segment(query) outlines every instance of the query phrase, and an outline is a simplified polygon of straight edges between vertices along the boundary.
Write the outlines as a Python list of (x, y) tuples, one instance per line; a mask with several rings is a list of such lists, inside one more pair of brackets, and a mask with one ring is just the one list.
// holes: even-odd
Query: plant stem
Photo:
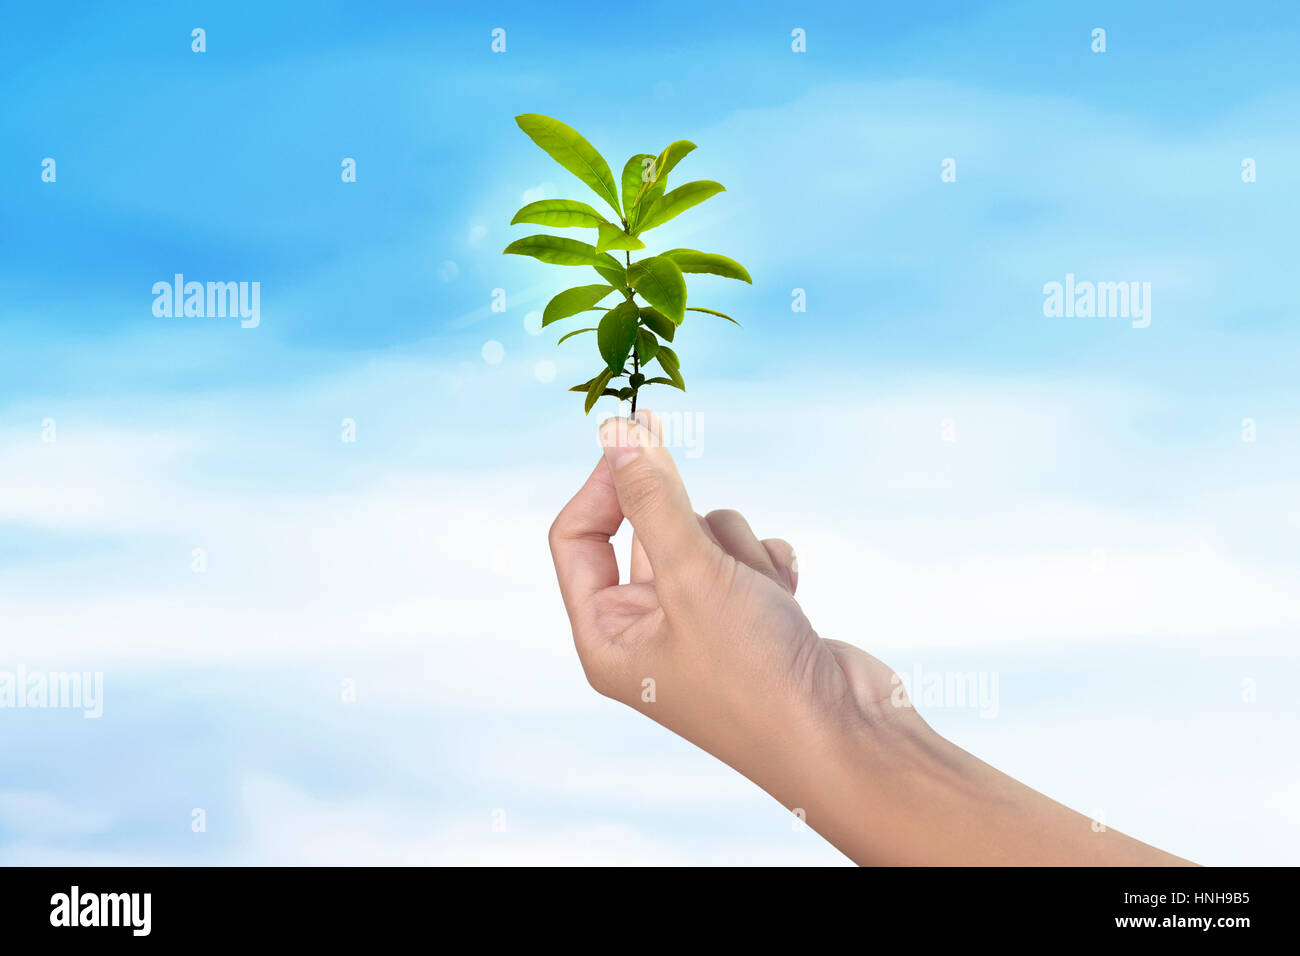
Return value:
[[(631, 415), (635, 417), (637, 400), (638, 389), (634, 388), (632, 393), (631, 402)], [(633, 353), (633, 362), (634, 374), (639, 373), (639, 368), (638, 355), (634, 346)]]
[[(639, 358), (634, 340), (632, 353), (633, 363), (633, 374), (639, 374)], [(631, 399), (631, 415), (635, 417), (637, 401), (638, 389), (634, 386)], [(630, 268), (630, 251), (625, 251), (625, 258), (626, 268)], [(640, 320), (638, 315), (637, 324), (638, 330), (640, 326)], [(626, 221), (625, 223), (625, 232), (626, 230)]]

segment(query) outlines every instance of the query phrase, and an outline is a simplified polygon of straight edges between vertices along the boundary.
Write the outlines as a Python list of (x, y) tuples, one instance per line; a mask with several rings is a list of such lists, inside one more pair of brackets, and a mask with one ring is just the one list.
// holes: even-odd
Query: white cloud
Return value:
[[(1244, 632), (1272, 635), (1300, 625), (1295, 556), (1263, 549), (1257, 538), (1270, 530), (1243, 522), (1243, 499), (1268, 495), (1279, 516), (1295, 515), (1295, 483), (1242, 484), (1237, 495), (1185, 486), (1158, 506), (1135, 508), (1130, 499), (1196, 468), (1196, 452), (1178, 453), (1158, 468), (1088, 435), (1066, 395), (1033, 383), (1031, 403), (1006, 385), (990, 391), (961, 382), (949, 397), (929, 387), (818, 415), (749, 406), (742, 417), (700, 415), (700, 459), (682, 459), (697, 508), (740, 506), (763, 533), (788, 537), (800, 551), (803, 598), (816, 624), (842, 636), (870, 634), (888, 646), (942, 647), (1064, 640), (1087, 643), (1143, 637), (1179, 642)], [(564, 631), (543, 534), (594, 458), (595, 447), (565, 468), (543, 464), (558, 448), (546, 433), (517, 436), (518, 464), (473, 470), (385, 464), (346, 465), (331, 484), (335, 446), (275, 448), (302, 429), (300, 412), (254, 400), (259, 433), (225, 436), (223, 419), (204, 429), (112, 427), (77, 417), (50, 446), (33, 434), (10, 433), (0, 445), (0, 519), (59, 534), (108, 537), (142, 565), (130, 576), (101, 554), (8, 570), (0, 601), (12, 647), (46, 655), (67, 652), (188, 660), (275, 656), (310, 647), (342, 649), (435, 640), (445, 653), (474, 660), (485, 641), (524, 644), (539, 625)], [(307, 489), (209, 478), (193, 463), (223, 458), (251, 469), (314, 471), (326, 478)], [(428, 372), (380, 362), (339, 390), (417, 391)], [(445, 421), (428, 439), (430, 456), (480, 440), (472, 418)], [(502, 417), (535, 386), (530, 362), (497, 399)], [(1118, 395), (1107, 409), (1092, 404), (1089, 415), (1125, 429), (1125, 399)], [(943, 443), (938, 422), (959, 407), (957, 443)], [(1122, 482), (1091, 498), (1083, 490), (1107, 473)], [(206, 549), (208, 573), (191, 573), (191, 550)], [(783, 453), (772, 459), (767, 435), (785, 435)], [(374, 439), (362, 415), (357, 455)]]
[(846, 860), (813, 833), (780, 826), (784, 812), (773, 813), (773, 830), (769, 845), (715, 838), (657, 839), (625, 824), (600, 819), (541, 827), (507, 808), (484, 806), (481, 815), (431, 819), (426, 810), (380, 800), (324, 801), (276, 778), (251, 778), (241, 788), (243, 809), (248, 817), (250, 862), (272, 865), (453, 865), (592, 866), (721, 864), (846, 864)]
[(29, 840), (64, 839), (102, 833), (108, 830), (114, 822), (112, 815), (98, 805), (91, 805), (85, 800), (75, 803), (57, 794), (31, 790), (0, 789), (0, 832), (21, 833)]
[(545, 199), (556, 197), (556, 185), (547, 181), (525, 190), (521, 196), (521, 206)]
[[(252, 781), (242, 799), (258, 834), (229, 853), (277, 862), (623, 862), (838, 860), (830, 849), (789, 844), (774, 804), (772, 838), (663, 839), (652, 832), (671, 810), (705, 824), (737, 806), (762, 819), (767, 798), (707, 757), (650, 742), (622, 752), (606, 740), (611, 706), (591, 693), (576, 662), (544, 540), (549, 521), (596, 461), (595, 422), (573, 419), (515, 428), (517, 404), (536, 394), (531, 362), (440, 366), (383, 361), (282, 394), (180, 399), (147, 399), (107, 420), (88, 406), (68, 405), (55, 445), (42, 445), (34, 428), (0, 435), (0, 520), (56, 543), (91, 538), (97, 547), (7, 566), (0, 587), (0, 617), (10, 658), (48, 666), (104, 664), (106, 722), (118, 711), (122, 681), (163, 688), (174, 669), (222, 666), (253, 675), (278, 661), (359, 679), (359, 715), (397, 714), (446, 738), (488, 746), (494, 732), (480, 722), (518, 714), (550, 723), (478, 759), (444, 758), (448, 796), (430, 806), (391, 788), (340, 803), (300, 783)], [(1229, 644), (1245, 661), (1283, 654), (1300, 619), (1293, 552), (1275, 547), (1276, 526), (1263, 515), (1295, 516), (1295, 473), (1276, 444), (1257, 447), (1249, 474), (1215, 471), (1240, 445), (1166, 442), (1158, 458), (1134, 457), (1133, 396), (1115, 392), (1106, 402), (1071, 384), (947, 382), (895, 387), (855, 402), (809, 392), (800, 408), (728, 405), (724, 381), (691, 393), (704, 414), (699, 458), (679, 457), (697, 508), (740, 506), (761, 534), (788, 536), (800, 553), (802, 602), (821, 634), (861, 643), (897, 665), (1017, 646), (1039, 655), (1043, 668), (1088, 673), (1092, 692), (1078, 719), (1091, 722), (1102, 709), (1133, 728), (1151, 727), (1151, 713), (1114, 684), (1107, 662), (1136, 638), (1173, 656), (1179, 680), (1206, 681)], [(1096, 800), (1114, 814), (1113, 825), (1155, 842), (1168, 830), (1169, 780), (1182, 773), (1192, 797), (1176, 818), (1189, 829), (1217, 798), (1251, 809), (1251, 821), (1173, 848), (1214, 861), (1277, 859), (1231, 841), (1285, 820), (1286, 808), (1245, 784), (1216, 794), (1205, 789), (1216, 771), (1192, 749), (1163, 746), (1122, 770), (1124, 788), (1097, 795), (1058, 768), (1047, 789), (1086, 812)], [(980, 752), (1013, 772), (1030, 773), (1061, 721), (1005, 685), (1002, 712)], [(36, 860), (53, 840), (26, 803), (9, 801), (22, 834), (5, 856)], [(514, 793), (506, 837), (489, 830), (491, 806), (465, 816), (458, 795), (468, 789)], [(1290, 744), (1286, 725), (1263, 720), (1238, 742), (1260, 766)], [(338, 444), (338, 395), (365, 396), (357, 446)], [(592, 817), (577, 804), (634, 794), (642, 810)], [(1114, 760), (1094, 753), (1081, 764), (1096, 775), (1114, 774)], [(943, 443), (938, 421), (956, 408), (958, 442)], [(190, 549), (207, 548), (208, 573), (190, 572)], [(402, 418), (413, 395), (432, 409), (426, 418)], [(1277, 770), (1270, 785), (1293, 793), (1294, 771)], [(1259, 776), (1243, 764), (1238, 780)]]

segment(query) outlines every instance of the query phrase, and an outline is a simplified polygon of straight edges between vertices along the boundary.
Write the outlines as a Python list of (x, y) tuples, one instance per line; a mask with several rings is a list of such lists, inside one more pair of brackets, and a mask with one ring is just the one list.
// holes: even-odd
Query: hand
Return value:
[[(759, 540), (743, 517), (735, 511), (713, 511), (704, 519), (695, 513), (669, 453), (661, 445), (659, 420), (644, 410), (634, 420), (611, 419), (601, 428), (606, 454), (551, 528), (550, 543), (578, 653), (590, 684), (601, 693), (636, 708), (772, 790), (782, 790), (784, 777), (808, 767), (810, 755), (824, 752), (838, 738), (853, 736), (863, 724), (888, 720), (920, 721), (913, 710), (895, 706), (899, 689), (888, 666), (852, 646), (820, 638), (793, 597), (799, 576), (792, 546), (780, 539)], [(626, 516), (634, 527), (629, 583), (621, 584), (611, 538)]]

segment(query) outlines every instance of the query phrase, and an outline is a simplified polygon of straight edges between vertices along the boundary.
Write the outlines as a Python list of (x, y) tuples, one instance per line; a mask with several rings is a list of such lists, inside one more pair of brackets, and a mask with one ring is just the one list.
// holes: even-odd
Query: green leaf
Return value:
[(503, 250), (503, 254), (515, 254), (531, 256), (547, 263), (571, 266), (591, 265), (602, 266), (610, 262), (617, 266), (617, 261), (611, 256), (599, 253), (592, 245), (573, 239), (542, 234), (519, 239), (513, 242)]
[(602, 372), (584, 383), (572, 387), (567, 390), (572, 392), (586, 392), (590, 389), (591, 385), (607, 373), (607, 370), (602, 370)]
[(683, 157), (696, 148), (695, 144), (682, 139), (671, 144), (658, 157), (650, 179), (643, 183), (637, 197), (638, 212), (637, 219), (643, 219), (646, 213), (664, 193), (668, 174)]
[(620, 214), (617, 186), (607, 162), (589, 142), (572, 128), (553, 118), (538, 114), (522, 114), (516, 117), (517, 124), (533, 141), (561, 165), (585, 183), (600, 197), (610, 203), (616, 214)]
[(558, 227), (597, 227), (602, 224), (607, 224), (607, 220), (588, 204), (573, 200), (561, 199), (545, 199), (528, 204), (517, 212), (510, 224), (529, 223)]
[(658, 339), (649, 329), (642, 328), (637, 330), (636, 337), (636, 352), (641, 364), (646, 364), (654, 358), (660, 347)]
[(557, 345), (570, 338), (579, 334), (592, 331), (596, 331), (596, 327), (590, 327), (569, 332), (564, 335), (557, 341)]
[(684, 382), (679, 373), (675, 379), (657, 376), (646, 380), (645, 384), (661, 384), (670, 385), (686, 391)]
[(641, 323), (650, 329), (659, 337), (671, 342), (675, 334), (676, 326), (667, 317), (657, 310), (652, 308), (640, 308), (639, 313)]
[(660, 254), (677, 263), (683, 273), (703, 273), (714, 274), (743, 281), (752, 284), (752, 279), (746, 269), (738, 262), (722, 255), (706, 253), (690, 249), (674, 249)]
[(706, 308), (698, 307), (688, 307), (686, 311), (695, 311), (709, 314), (724, 318), (739, 326), (741, 325), (737, 320), (722, 312)]
[(597, 334), (599, 351), (612, 374), (621, 374), (636, 337), (638, 318), (638, 308), (629, 301), (624, 301), (607, 312), (599, 324)]
[(635, 389), (629, 386), (630, 387), (624, 387), (620, 389), (614, 394), (622, 401), (628, 400), (634, 393)]
[(598, 398), (605, 394), (605, 388), (611, 379), (614, 373), (607, 369), (590, 382), (584, 405), (584, 414), (589, 413)]
[(679, 267), (670, 259), (657, 256), (634, 262), (627, 271), (628, 279), (634, 289), (644, 297), (649, 304), (657, 309), (676, 325), (680, 325), (683, 319), (687, 292), (685, 282)]
[(622, 202), (624, 215), (629, 224), (632, 220), (634, 211), (641, 194), (641, 187), (649, 170), (647, 160), (652, 165), (656, 158), (653, 154), (636, 154), (627, 161), (622, 174)]
[(611, 286), (598, 284), (570, 288), (559, 293), (550, 300), (544, 309), (542, 323), (543, 328), (551, 323), (589, 309), (616, 289)]
[(667, 384), (671, 384), (685, 391), (685, 385), (680, 372), (680, 363), (677, 355), (671, 348), (661, 345), (656, 357), (660, 365), (670, 378)]
[(643, 209), (636, 227), (638, 233), (654, 228), (670, 220), (686, 210), (725, 190), (721, 184), (713, 181), (695, 181), (681, 186), (662, 196), (647, 210)]
[(680, 363), (675, 351), (668, 347), (661, 345), (657, 355), (658, 363), (669, 373), (680, 368)]
[(600, 264), (594, 264), (595, 271), (607, 282), (617, 288), (625, 288), (627, 284), (626, 270), (623, 264), (618, 262), (613, 256), (606, 253), (604, 261)]
[(595, 248), (599, 251), (603, 252), (609, 249), (635, 251), (645, 248), (644, 242), (627, 234), (617, 226), (610, 224), (603, 224), (598, 227), (598, 240)]

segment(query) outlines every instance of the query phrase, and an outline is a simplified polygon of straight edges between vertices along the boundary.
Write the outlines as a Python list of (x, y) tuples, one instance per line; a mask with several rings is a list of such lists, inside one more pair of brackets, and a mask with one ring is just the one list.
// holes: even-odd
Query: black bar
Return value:
[[(723, 940), (791, 933), (809, 945), (829, 944), (828, 934), (845, 934), (865, 947), (887, 929), (919, 944), (947, 938), (994, 945), (1013, 940), (1100, 939), (1171, 943), (1202, 939), (1230, 945), (1257, 931), (1285, 933), (1294, 872), (1286, 869), (846, 869), (748, 870), (666, 869), (588, 870), (361, 868), (72, 868), (0, 869), (0, 922), (7, 941), (98, 943), (109, 939), (184, 942), (318, 941), (328, 945), (401, 939), (409, 934), (449, 944), (464, 931), (482, 943), (520, 932), (533, 942), (597, 940), (637, 948), (713, 937)], [(118, 914), (117, 926), (51, 925), (69, 915), (75, 885), (83, 916)], [(103, 906), (100, 894), (149, 894), (148, 935), (143, 934), (143, 895), (132, 899), (116, 895)]]

